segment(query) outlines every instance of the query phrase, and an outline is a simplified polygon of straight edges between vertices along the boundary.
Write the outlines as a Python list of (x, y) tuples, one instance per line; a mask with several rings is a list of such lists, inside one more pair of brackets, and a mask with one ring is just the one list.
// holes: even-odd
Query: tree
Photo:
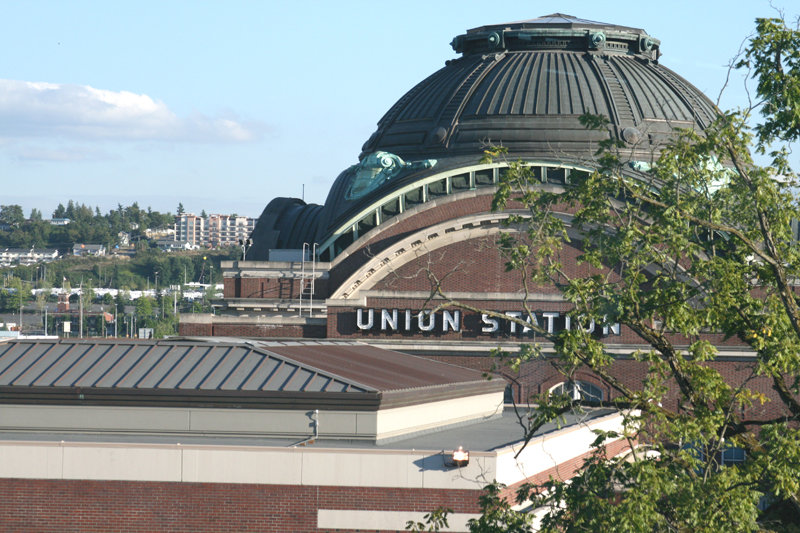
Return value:
[[(722, 114), (705, 132), (679, 131), (651, 167), (635, 178), (626, 169), (623, 146), (609, 137), (598, 152), (595, 173), (557, 193), (540, 188), (530, 166), (512, 160), (498, 188), (493, 208), (508, 211), (507, 230), (498, 241), (509, 270), (519, 271), (526, 293), (537, 284), (555, 285), (573, 308), (569, 315), (574, 324), (620, 324), (648, 347), (630, 355), (647, 370), (640, 389), (629, 387), (613, 374), (614, 356), (601, 340), (581, 327), (552, 332), (536, 323), (531, 305), (522, 301), (528, 315), (516, 321), (533, 330), (556, 354), (548, 357), (542, 344), (531, 344), (503, 361), (513, 367), (533, 359), (548, 359), (570, 380), (578, 369), (588, 369), (614, 393), (608, 404), (623, 410), (624, 432), (598, 434), (595, 451), (574, 479), (522, 486), (517, 497), (549, 510), (541, 525), (543, 531), (693, 531), (784, 530), (796, 520), (800, 494), (800, 311), (800, 248), (790, 222), (800, 220), (797, 177), (788, 164), (789, 145), (800, 137), (800, 32), (777, 19), (758, 19), (757, 32), (736, 67), (751, 71), (761, 101), (755, 106)], [(715, 339), (738, 341), (753, 357), (739, 381), (726, 380), (716, 367)], [(538, 405), (529, 415), (525, 439), (543, 424), (578, 406), (572, 395), (546, 394), (532, 399)], [(581, 247), (581, 261), (594, 269), (592, 274), (575, 278), (559, 261), (559, 254), (568, 244)], [(627, 458), (607, 457), (602, 443), (608, 438), (640, 443)], [(448, 298), (445, 286), (436, 282), (432, 302), (439, 308), (451, 306), (497, 315)], [(609, 124), (603, 117), (584, 116), (585, 126), (602, 130)], [(744, 460), (735, 467), (724, 467), (727, 453), (742, 450)], [(766, 167), (755, 164), (750, 148), (768, 160)], [(507, 157), (503, 149), (492, 149), (489, 158)], [(505, 526), (479, 530), (473, 523), (472, 531), (506, 531)], [(765, 512), (759, 503), (776, 503)], [(770, 416), (764, 416), (763, 403), (768, 403)], [(791, 513), (777, 512), (783, 504)]]
[(25, 220), (24, 214), (21, 206), (14, 204), (12, 205), (0, 205), (0, 223), (6, 224), (12, 227), (19, 227)]

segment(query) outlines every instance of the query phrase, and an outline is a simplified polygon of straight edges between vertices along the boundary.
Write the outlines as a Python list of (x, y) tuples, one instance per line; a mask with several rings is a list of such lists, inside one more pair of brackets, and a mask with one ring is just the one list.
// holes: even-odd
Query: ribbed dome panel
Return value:
[(474, 90), (464, 109), (462, 116), (469, 117), (503, 115), (580, 115), (588, 112), (608, 116), (609, 111), (601, 85), (587, 61), (576, 58), (575, 54), (552, 52), (537, 53), (511, 53), (491, 71)]

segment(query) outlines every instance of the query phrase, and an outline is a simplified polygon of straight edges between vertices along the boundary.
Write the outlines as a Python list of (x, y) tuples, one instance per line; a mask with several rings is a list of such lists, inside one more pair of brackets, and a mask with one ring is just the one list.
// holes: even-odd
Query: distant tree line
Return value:
[(0, 247), (23, 248), (56, 248), (62, 253), (68, 253), (75, 243), (103, 244), (109, 249), (119, 242), (119, 232), (129, 233), (132, 242), (136, 242), (143, 231), (148, 228), (157, 229), (169, 227), (174, 223), (174, 216), (170, 213), (161, 213), (150, 208), (141, 209), (136, 202), (125, 208), (121, 205), (105, 214), (101, 213), (98, 207), (93, 208), (69, 200), (66, 206), (60, 203), (52, 214), (52, 218), (69, 218), (71, 223), (64, 225), (54, 225), (44, 219), (40, 210), (33, 208), (27, 219), (20, 205), (0, 205)]
[(67, 257), (61, 260), (45, 264), (21, 265), (0, 269), (2, 280), (0, 287), (8, 287), (11, 280), (18, 279), (28, 288), (41, 288), (64, 287), (67, 283), (73, 287), (82, 286), (86, 289), (95, 288), (113, 288), (125, 290), (138, 290), (158, 288), (194, 282), (206, 284), (221, 282), (221, 261), (237, 258), (238, 247), (224, 249), (188, 252), (175, 252), (167, 253), (157, 249), (148, 248), (138, 251), (134, 257), (103, 256), (99, 257)]

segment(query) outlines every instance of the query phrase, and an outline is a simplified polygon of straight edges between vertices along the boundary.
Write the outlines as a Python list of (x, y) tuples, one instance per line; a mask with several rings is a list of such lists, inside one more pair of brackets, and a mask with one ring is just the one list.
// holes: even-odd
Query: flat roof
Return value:
[[(452, 450), (459, 446), (471, 451), (490, 451), (500, 449), (522, 441), (524, 436), (524, 429), (514, 407), (507, 405), (501, 416), (444, 428), (433, 432), (401, 438), (378, 444), (372, 441), (331, 439), (321, 438), (306, 446), (317, 448), (395, 450)], [(302, 443), (298, 439), (243, 437), (208, 437), (185, 435), (112, 434), (108, 433), (100, 434), (41, 432), (0, 431), (0, 441), (11, 441), (99, 443), (176, 444), (222, 446), (289, 447)], [(612, 408), (585, 408), (581, 410), (565, 414), (561, 420), (545, 424), (533, 436), (541, 436), (592, 421), (616, 413)], [(525, 407), (518, 407), (521, 411), (524, 420)]]

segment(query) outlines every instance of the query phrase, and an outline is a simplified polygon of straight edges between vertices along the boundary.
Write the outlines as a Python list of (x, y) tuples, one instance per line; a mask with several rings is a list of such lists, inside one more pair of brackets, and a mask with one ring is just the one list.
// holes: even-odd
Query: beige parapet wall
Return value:
[(503, 409), (503, 391), (490, 393), (375, 411), (336, 411), (320, 410), (318, 414), (303, 410), (276, 410), (185, 408), (20, 405), (4, 405), (0, 413), (0, 430), (16, 431), (138, 433), (180, 435), (232, 435), (306, 439), (313, 435), (312, 416), (319, 419), (319, 438), (344, 438), (377, 442), (473, 421), (478, 421), (500, 415)]
[(122, 444), (55, 442), (0, 441), (0, 478), (125, 480), (174, 482), (240, 483), (330, 486), (450, 489), (478, 489), (495, 479), (509, 486), (587, 453), (595, 436), (592, 429), (621, 430), (621, 415), (613, 414), (553, 432), (533, 440), (517, 459), (513, 457), (516, 445), (490, 451), (471, 451), (469, 465), (459, 468), (443, 468), (444, 456), (441, 450), (400, 450), (365, 448), (348, 448), (224, 446), (165, 444)]

